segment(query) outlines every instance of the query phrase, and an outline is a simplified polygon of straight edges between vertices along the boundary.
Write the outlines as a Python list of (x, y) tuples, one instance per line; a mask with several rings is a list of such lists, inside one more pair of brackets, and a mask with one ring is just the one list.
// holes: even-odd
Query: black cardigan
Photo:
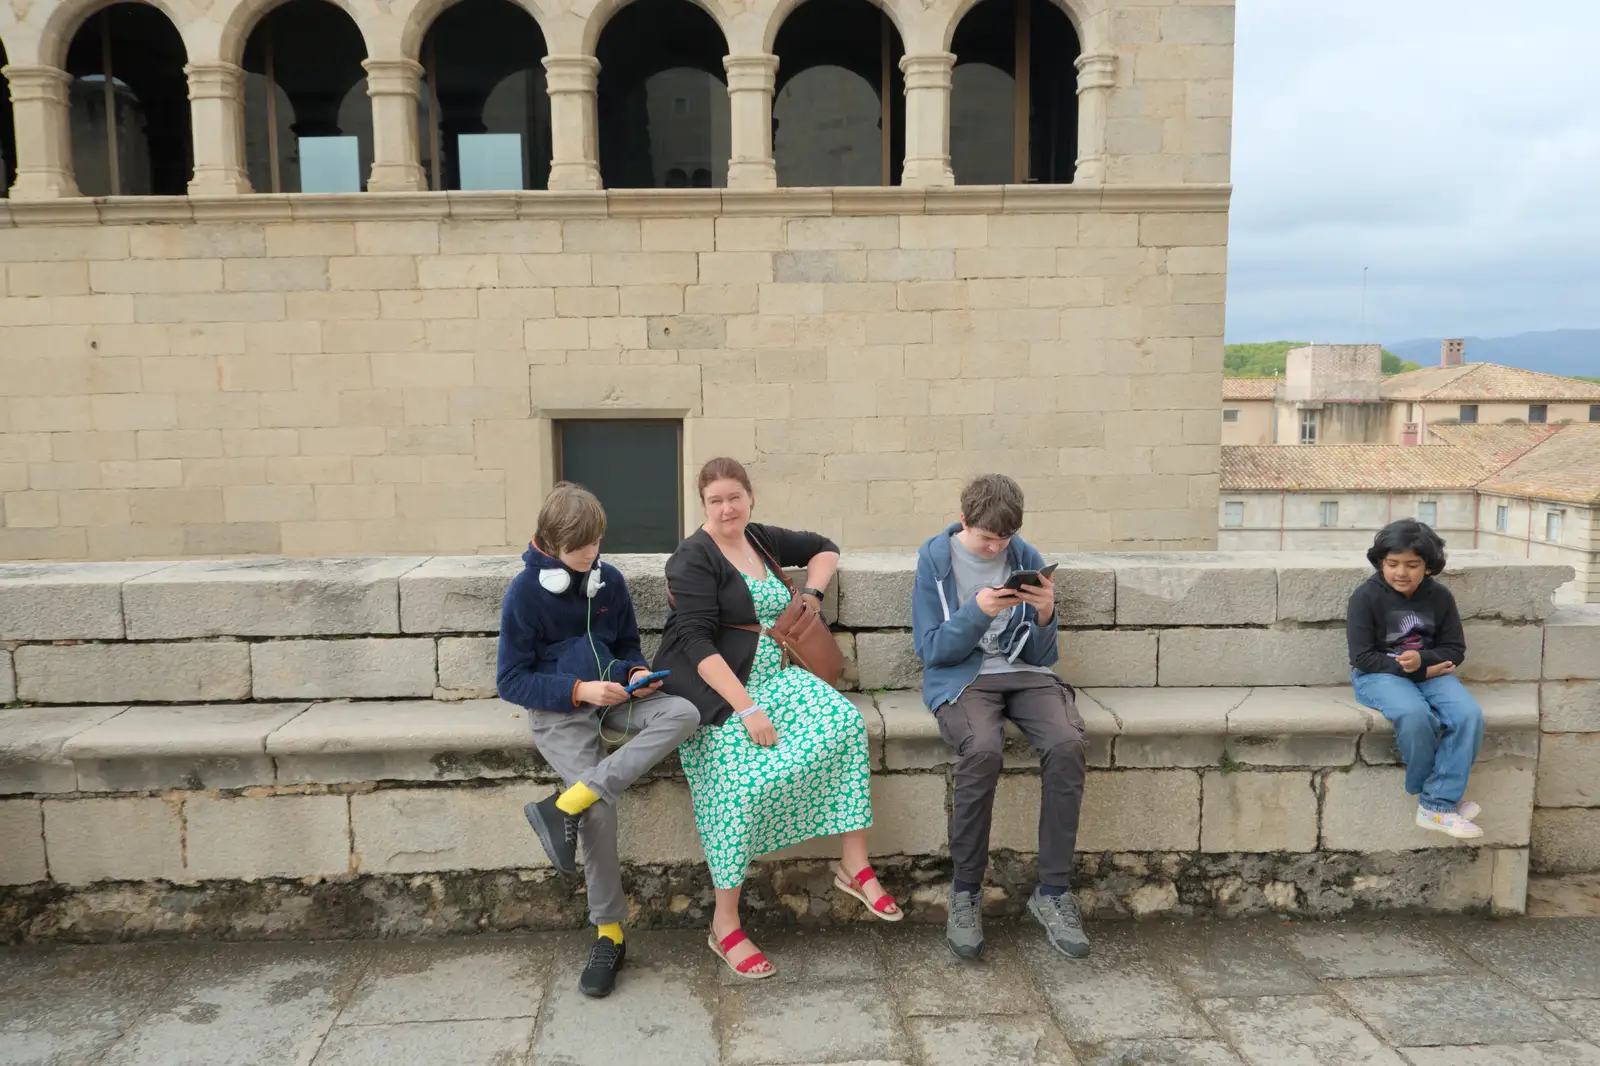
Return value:
[[(699, 709), (703, 724), (722, 724), (732, 712), (730, 706), (699, 674), (697, 665), (713, 655), (721, 654), (742, 684), (747, 684), (760, 636), (750, 631), (728, 628), (728, 624), (757, 624), (754, 602), (739, 570), (728, 561), (709, 534), (702, 528), (683, 541), (667, 562), (665, 571), (672, 607), (652, 669), (673, 671), (662, 687), (665, 692), (688, 699)], [(806, 566), (816, 554), (839, 551), (835, 543), (819, 534), (750, 523), (745, 533), (765, 562), (769, 558), (785, 568)]]

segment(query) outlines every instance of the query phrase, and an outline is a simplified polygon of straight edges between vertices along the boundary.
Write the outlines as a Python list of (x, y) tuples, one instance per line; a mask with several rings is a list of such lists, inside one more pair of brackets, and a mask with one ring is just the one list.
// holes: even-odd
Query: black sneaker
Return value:
[(579, 990), (586, 996), (597, 998), (607, 997), (613, 989), (617, 976), (625, 961), (626, 945), (613, 942), (609, 937), (602, 936), (597, 938), (591, 950), (588, 962), (580, 977)]
[(950, 892), (947, 926), (947, 946), (956, 957), (966, 960), (978, 959), (981, 955), (984, 947), (984, 939), (981, 914), (981, 897), (979, 893), (959, 892), (953, 885)]
[(525, 816), (537, 834), (553, 866), (561, 873), (571, 875), (576, 873), (578, 833), (581, 816), (568, 815), (556, 806), (557, 794), (553, 793), (543, 800), (524, 805)]
[(1036, 889), (1027, 906), (1029, 914), (1044, 927), (1048, 941), (1056, 950), (1071, 958), (1087, 958), (1090, 954), (1090, 943), (1083, 929), (1079, 905), (1071, 893), (1050, 896)]

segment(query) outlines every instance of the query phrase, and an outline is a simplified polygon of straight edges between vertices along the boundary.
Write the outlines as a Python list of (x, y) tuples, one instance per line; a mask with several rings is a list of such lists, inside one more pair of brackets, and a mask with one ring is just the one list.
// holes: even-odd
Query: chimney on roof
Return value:
[(1465, 339), (1446, 339), (1442, 341), (1440, 365), (1444, 367), (1450, 367), (1461, 366), (1464, 362)]

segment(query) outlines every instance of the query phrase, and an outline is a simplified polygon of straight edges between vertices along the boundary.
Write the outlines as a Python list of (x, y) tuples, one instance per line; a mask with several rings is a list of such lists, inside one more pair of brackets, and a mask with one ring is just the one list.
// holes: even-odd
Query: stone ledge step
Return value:
[[(387, 781), (430, 781), (551, 776), (532, 743), (524, 711), (495, 698), (446, 703), (432, 700), (296, 702), (85, 707), (28, 707), (0, 710), (0, 794), (145, 791), (174, 788), (232, 789), (259, 786)], [(1398, 764), (1388, 721), (1356, 703), (1347, 688), (1270, 687), (1249, 689), (1084, 689), (1077, 694), (1093, 767), (1124, 769), (1262, 767), (1339, 768)], [(904, 691), (848, 694), (867, 722), (873, 766), (887, 772), (943, 770), (955, 758), (917, 692)], [(1480, 762), (1504, 756), (1537, 758), (1539, 741), (1539, 686), (1530, 682), (1473, 686), (1486, 715), (1487, 735)], [(1007, 767), (1037, 766), (1037, 757), (1014, 726), (1008, 726)], [(679, 769), (670, 757), (656, 775), (673, 776)]]

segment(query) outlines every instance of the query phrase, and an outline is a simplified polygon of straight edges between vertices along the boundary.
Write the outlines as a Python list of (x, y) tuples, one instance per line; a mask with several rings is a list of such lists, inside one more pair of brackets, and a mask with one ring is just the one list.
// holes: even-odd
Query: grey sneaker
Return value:
[(1044, 927), (1048, 941), (1057, 950), (1071, 958), (1087, 958), (1090, 953), (1090, 943), (1083, 930), (1080, 910), (1077, 902), (1070, 892), (1055, 896), (1046, 896), (1036, 888), (1028, 903), (1028, 913)]
[(950, 897), (947, 924), (947, 945), (958, 958), (969, 960), (979, 958), (984, 946), (981, 913), (981, 896), (977, 893), (958, 892), (952, 887)]

